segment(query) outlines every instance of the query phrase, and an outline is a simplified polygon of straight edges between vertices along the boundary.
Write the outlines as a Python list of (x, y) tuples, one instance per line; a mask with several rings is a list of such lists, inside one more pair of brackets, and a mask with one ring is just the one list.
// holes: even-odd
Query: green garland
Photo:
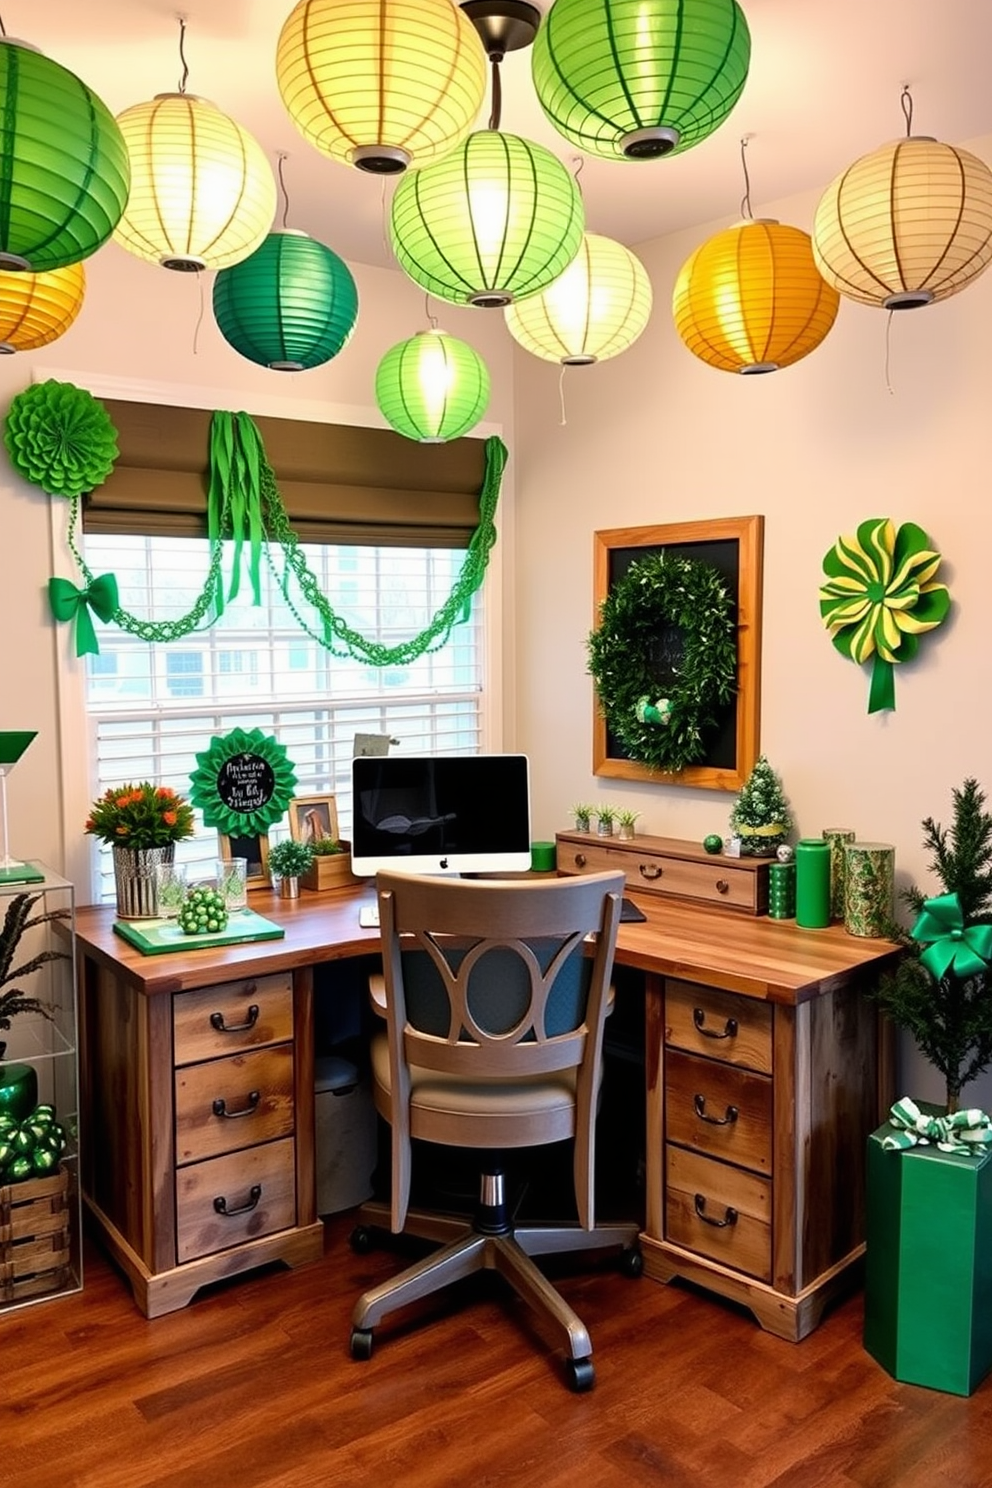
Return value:
[[(706, 757), (705, 733), (717, 726), (719, 709), (731, 701), (737, 690), (736, 612), (724, 577), (710, 564), (661, 552), (636, 560), (610, 590), (601, 607), (599, 628), (589, 636), (589, 670), (595, 681), (598, 700), (608, 726), (632, 760), (669, 773), (677, 773)], [(652, 662), (652, 646), (665, 626), (676, 626), (682, 634), (682, 664), (670, 675), (660, 676)]]

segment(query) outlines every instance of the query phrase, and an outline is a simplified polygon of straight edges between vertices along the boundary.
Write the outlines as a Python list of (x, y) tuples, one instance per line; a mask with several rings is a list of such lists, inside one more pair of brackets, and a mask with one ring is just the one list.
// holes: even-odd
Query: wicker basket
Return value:
[(0, 1187), (0, 1303), (6, 1303), (61, 1290), (71, 1281), (69, 1177), (68, 1169), (62, 1164), (57, 1174)]

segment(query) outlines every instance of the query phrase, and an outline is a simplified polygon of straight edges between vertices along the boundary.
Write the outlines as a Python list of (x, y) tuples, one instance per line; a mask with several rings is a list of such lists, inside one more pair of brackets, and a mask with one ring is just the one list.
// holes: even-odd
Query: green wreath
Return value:
[(295, 792), (297, 777), (285, 749), (274, 737), (264, 735), (258, 728), (248, 731), (236, 728), (226, 735), (213, 737), (207, 750), (196, 754), (197, 768), (191, 775), (191, 801), (203, 811), (204, 824), (230, 836), (249, 836), (263, 833), (284, 815)]
[[(724, 577), (708, 563), (660, 552), (635, 561), (610, 590), (601, 607), (599, 628), (589, 636), (589, 670), (595, 681), (599, 704), (609, 727), (633, 761), (675, 774), (706, 757), (705, 733), (719, 723), (719, 709), (731, 701), (737, 690), (736, 610)], [(682, 652), (679, 664), (660, 676), (652, 654), (664, 627), (676, 627), (681, 634)]]

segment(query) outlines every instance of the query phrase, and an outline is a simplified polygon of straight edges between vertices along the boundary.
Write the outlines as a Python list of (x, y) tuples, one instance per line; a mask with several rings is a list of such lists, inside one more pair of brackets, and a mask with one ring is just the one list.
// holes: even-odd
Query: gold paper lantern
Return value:
[(81, 263), (46, 272), (0, 271), (0, 355), (37, 349), (58, 339), (71, 327), (81, 309), (85, 292), (85, 271)]
[(890, 143), (859, 159), (838, 176), (825, 191), (816, 210), (812, 236), (815, 261), (819, 272), (842, 294), (863, 304), (890, 309), (912, 308), (945, 299), (966, 287), (992, 261), (992, 171), (968, 151), (918, 135)]
[(476, 29), (452, 0), (300, 0), (283, 25), (277, 48), (276, 71), (279, 90), (290, 117), (309, 143), (331, 158), (371, 173), (390, 174), (437, 160), (468, 136), (483, 103), (486, 85), (486, 60)]
[(602, 236), (586, 233), (576, 257), (556, 280), (539, 295), (509, 305), (504, 312), (508, 328), (521, 347), (540, 358), (568, 365), (587, 365), (616, 356), (628, 348), (642, 332), (650, 315), (652, 303), (651, 283), (639, 259), (622, 244)]
[(113, 238), (135, 256), (176, 270), (220, 269), (241, 261), (257, 248), (268, 233), (277, 204), (274, 175), (262, 149), (251, 135), (209, 101), (184, 93), (168, 93), (127, 109), (117, 118), (131, 161), (131, 188), (126, 208)]
[(815, 267), (809, 235), (797, 228), (766, 219), (748, 219), (713, 236), (696, 249), (681, 267), (673, 294), (673, 314), (677, 331), (691, 353), (716, 369), (749, 374), (773, 371), (802, 359), (820, 344), (833, 325), (839, 306), (838, 292), (825, 282)]

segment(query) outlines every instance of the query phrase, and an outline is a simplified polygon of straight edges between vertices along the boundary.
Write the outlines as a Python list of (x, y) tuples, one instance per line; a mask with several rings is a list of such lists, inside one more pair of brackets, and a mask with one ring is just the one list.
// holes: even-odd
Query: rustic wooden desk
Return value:
[[(751, 1308), (764, 1328), (796, 1341), (814, 1328), (828, 1299), (847, 1281), (863, 1250), (864, 1143), (894, 1097), (891, 1056), (863, 987), (897, 951), (889, 942), (849, 938), (840, 927), (818, 930), (642, 896), (646, 922), (621, 925), (617, 960), (646, 974), (647, 1195), (643, 1244), (647, 1274), (663, 1281), (682, 1276)], [(281, 900), (259, 891), (251, 906), (286, 927), (284, 940), (145, 957), (113, 933), (110, 908), (80, 908), (76, 917), (80, 999), (82, 1179), (86, 1204), (105, 1242), (130, 1281), (137, 1304), (149, 1318), (185, 1306), (200, 1286), (276, 1259), (294, 1265), (320, 1255), (323, 1231), (315, 1209), (313, 1070), (313, 966), (378, 951), (378, 932), (359, 928), (358, 907), (374, 897), (370, 886)]]

